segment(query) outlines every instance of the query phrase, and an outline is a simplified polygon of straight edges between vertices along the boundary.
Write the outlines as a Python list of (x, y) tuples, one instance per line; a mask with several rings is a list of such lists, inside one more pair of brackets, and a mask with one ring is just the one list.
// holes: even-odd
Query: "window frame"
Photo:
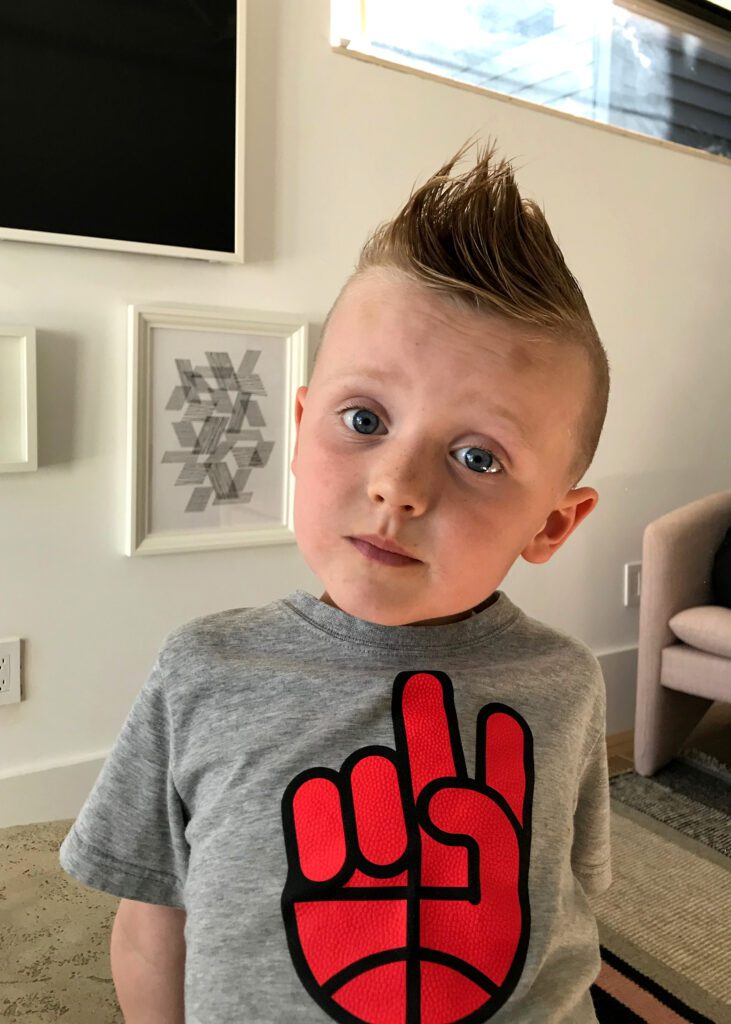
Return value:
[[(330, 41), (332, 52), (486, 96), (505, 102), (522, 105), (545, 114), (556, 116), (599, 129), (608, 130), (624, 136), (728, 165), (730, 160), (728, 156), (711, 152), (694, 146), (648, 134), (608, 122), (558, 109), (484, 86), (462, 81), (438, 72), (416, 67), (359, 49), (351, 45), (353, 38), (365, 33), (368, 0), (331, 0)], [(612, 0), (616, 5), (646, 18), (660, 18), (659, 8), (666, 8), (665, 22), (677, 31), (700, 34), (707, 39), (715, 40), (719, 46), (731, 48), (731, 11), (707, 0)]]

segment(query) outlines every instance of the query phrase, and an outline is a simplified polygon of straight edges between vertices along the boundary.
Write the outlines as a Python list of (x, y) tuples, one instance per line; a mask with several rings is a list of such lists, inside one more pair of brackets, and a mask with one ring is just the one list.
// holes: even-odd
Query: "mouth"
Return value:
[[(345, 538), (351, 543), (367, 558), (385, 565), (402, 566), (421, 564), (419, 560), (403, 553), (403, 549), (394, 550), (386, 550), (375, 543), (376, 538), (369, 540), (358, 536)], [(394, 543), (391, 547), (398, 548)]]

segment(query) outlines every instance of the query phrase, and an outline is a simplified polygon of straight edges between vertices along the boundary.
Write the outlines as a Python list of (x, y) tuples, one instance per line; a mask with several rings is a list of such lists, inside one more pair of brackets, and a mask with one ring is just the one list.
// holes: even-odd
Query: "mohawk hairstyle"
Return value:
[(397, 217), (380, 225), (363, 246), (355, 268), (326, 317), (322, 338), (334, 309), (351, 280), (372, 267), (398, 270), (411, 280), (441, 294), (460, 309), (488, 313), (518, 327), (527, 340), (543, 349), (555, 345), (580, 347), (587, 355), (590, 368), (591, 389), (576, 426), (576, 450), (567, 474), (571, 487), (577, 484), (591, 464), (600, 438), (608, 405), (610, 370), (607, 355), (593, 322), (579, 284), (567, 266), (540, 207), (532, 200), (522, 199), (509, 161), (492, 161), (497, 144), (488, 142), (481, 154), (478, 145), (476, 165), (463, 174), (450, 177), (451, 171), (473, 141), (469, 140), (421, 186), (415, 189)]

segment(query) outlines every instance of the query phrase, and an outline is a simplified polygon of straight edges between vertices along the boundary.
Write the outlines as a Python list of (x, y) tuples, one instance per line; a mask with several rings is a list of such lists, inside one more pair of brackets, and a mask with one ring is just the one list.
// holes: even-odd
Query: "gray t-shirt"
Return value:
[(386, 626), (363, 621), (298, 590), (263, 607), (232, 609), (200, 617), (170, 632), (59, 855), (62, 869), (86, 885), (126, 898), (186, 909), (185, 1024), (314, 1024), (331, 1020), (377, 1024), (453, 1024), (489, 1020), (527, 1024), (585, 1024), (596, 1021), (589, 990), (600, 969), (598, 934), (587, 896), (609, 886), (609, 805), (605, 741), (605, 694), (601, 669), (589, 646), (526, 615), (500, 590), (494, 603), (467, 619), (435, 626)]

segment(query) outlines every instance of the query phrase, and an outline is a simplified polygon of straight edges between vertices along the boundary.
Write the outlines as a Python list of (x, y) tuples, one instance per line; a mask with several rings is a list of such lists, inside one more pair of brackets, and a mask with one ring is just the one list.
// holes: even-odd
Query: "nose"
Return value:
[(372, 470), (368, 485), (368, 496), (374, 504), (387, 506), (394, 510), (406, 512), (414, 516), (423, 514), (429, 503), (429, 491), (430, 485), (424, 461), (413, 451), (401, 451), (397, 456), (386, 454), (382, 448)]

